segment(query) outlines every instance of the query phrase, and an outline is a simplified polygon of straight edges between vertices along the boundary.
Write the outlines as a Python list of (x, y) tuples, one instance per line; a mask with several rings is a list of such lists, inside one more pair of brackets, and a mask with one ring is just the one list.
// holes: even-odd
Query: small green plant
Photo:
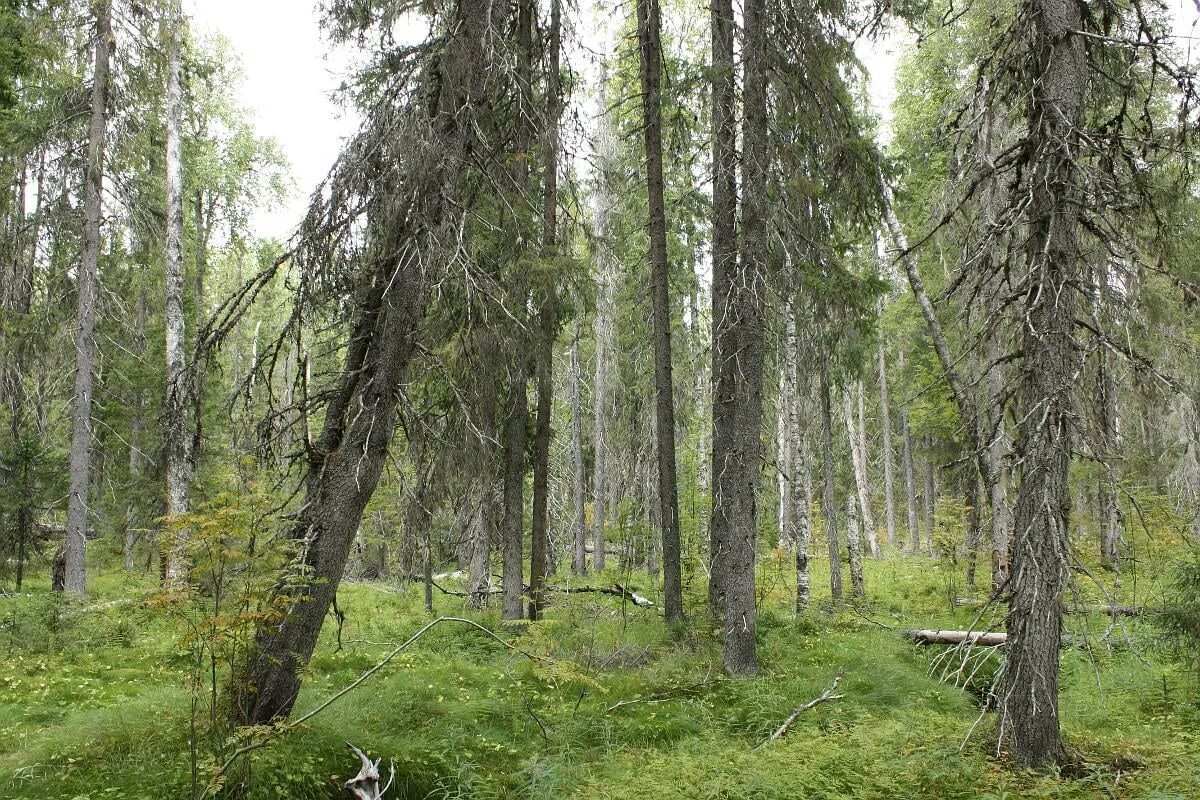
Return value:
[(168, 585), (150, 602), (182, 622), (180, 648), (188, 663), (187, 686), (190, 702), (188, 742), (191, 771), (191, 798), (213, 791), (212, 780), (225, 780), (220, 768), (248, 733), (235, 727), (232, 703), (256, 629), (280, 616), (281, 610), (275, 606), (273, 588), (292, 559), (287, 542), (276, 535), (273, 499), (252, 476), (253, 464), (244, 464), (240, 474), (221, 476), (223, 488), (197, 504), (193, 512), (166, 518), (164, 535), (173, 540), (184, 535), (189, 569), (187, 581)]

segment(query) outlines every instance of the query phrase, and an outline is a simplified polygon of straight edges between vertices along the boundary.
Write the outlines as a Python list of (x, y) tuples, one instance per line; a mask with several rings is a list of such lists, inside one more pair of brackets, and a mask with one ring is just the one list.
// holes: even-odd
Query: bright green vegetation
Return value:
[[(980, 719), (979, 702), (995, 665), (986, 664), (965, 689), (936, 680), (952, 660), (931, 664), (946, 648), (916, 648), (898, 635), (907, 626), (966, 628), (979, 611), (951, 608), (947, 598), (961, 591), (961, 567), (942, 560), (898, 555), (866, 566), (871, 605), (795, 617), (788, 611), (790, 574), (785, 558), (766, 559), (761, 576), (760, 650), (764, 674), (754, 680), (730, 680), (720, 670), (719, 640), (700, 623), (704, 587), (697, 578), (688, 586), (691, 626), (674, 641), (654, 613), (593, 595), (558, 596), (545, 622), (505, 629), (495, 613), (472, 617), (540, 660), (506, 650), (475, 629), (450, 623), (439, 626), (363, 685), (302, 727), (254, 754), (246, 779), (246, 798), (332, 798), (345, 796), (339, 785), (357, 769), (346, 740), (395, 763), (399, 798), (1072, 798), (1192, 798), (1200, 796), (1200, 711), (1194, 678), (1159, 647), (1153, 622), (1126, 619), (1103, 644), (1108, 618), (1071, 616), (1072, 633), (1094, 636), (1093, 647), (1065, 651), (1062, 702), (1067, 738), (1080, 760), (1070, 776), (1021, 774), (1003, 766), (989, 751), (991, 716)], [(134, 800), (187, 796), (190, 771), (188, 752), (190, 652), (171, 616), (127, 598), (152, 596), (152, 578), (126, 575), (113, 568), (94, 576), (95, 593), (83, 612), (36, 585), (28, 595), (0, 599), (0, 796), (12, 800), (119, 797)], [(296, 716), (340, 690), (428, 620), (417, 587), (345, 583), (338, 600), (347, 617), (338, 651), (335, 624), (326, 625)], [(1155, 603), (1163, 565), (1177, 548), (1165, 540), (1144, 548), (1140, 575), (1124, 575), (1121, 602)], [(785, 738), (756, 751), (795, 706), (821, 695), (839, 668), (846, 670), (838, 699), (804, 712)], [(436, 596), (438, 614), (466, 615), (461, 598)], [(828, 598), (823, 561), (814, 568), (815, 605)], [(1080, 592), (1094, 599), (1100, 595), (1081, 577)]]

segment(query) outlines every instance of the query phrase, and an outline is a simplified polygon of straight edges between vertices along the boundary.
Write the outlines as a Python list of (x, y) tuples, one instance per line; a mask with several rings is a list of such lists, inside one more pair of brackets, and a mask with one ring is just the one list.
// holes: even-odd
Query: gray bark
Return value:
[(902, 456), (906, 503), (906, 510), (908, 533), (908, 552), (914, 554), (919, 551), (921, 534), (918, 514), (914, 472), (914, 464), (912, 440), (908, 420), (907, 409), (901, 408), (900, 412), (902, 443)]
[[(279, 588), (285, 616), (260, 628), (236, 710), (243, 720), (259, 725), (288, 716), (298, 695), (301, 671), (310, 658), (366, 506), (382, 473), (395, 427), (399, 388), (416, 345), (416, 332), (426, 307), (429, 282), (452, 256), (460, 219), (459, 188), (474, 127), (473, 116), (482, 102), (489, 56), (499, 48), (491, 39), (504, 11), (480, 0), (462, 0), (429, 78), (427, 102), (410, 107), (404, 113), (421, 135), (403, 140), (403, 150), (386, 154), (398, 159), (404, 184), (391, 190), (416, 199), (386, 233), (385, 259), (380, 259), (359, 301), (359, 313), (346, 350), (341, 380), (329, 399), (319, 441), (308, 444), (309, 458), (306, 480), (306, 503), (290, 536), (300, 544), (305, 569), (297, 584)], [(395, 207), (380, 201), (379, 215), (396, 213)]]
[(851, 396), (853, 391), (860, 402), (858, 408), (861, 413), (861, 383), (852, 388), (848, 387), (843, 394), (843, 410), (854, 477), (857, 500), (860, 511), (863, 528), (871, 555), (876, 558), (881, 557), (869, 498), (870, 492), (869, 481), (866, 470), (866, 454), (865, 443), (862, 427), (862, 414), (859, 415), (859, 423), (855, 424), (855, 411)]
[(881, 409), (881, 422), (882, 458), (883, 462), (886, 527), (886, 539), (889, 547), (897, 547), (894, 464), (895, 459), (890, 406), (891, 400), (888, 381), (886, 354), (881, 336), (878, 346), (877, 360)]
[(577, 316), (571, 351), (570, 389), (572, 425), (571, 451), (573, 480), (572, 485), (573, 515), (573, 553), (572, 570), (577, 576), (587, 575), (586, 542), (585, 493), (585, 474), (583, 450), (583, 426), (581, 402), (580, 324)]
[(924, 478), (924, 489), (922, 495), (923, 501), (925, 540), (925, 550), (928, 555), (933, 555), (934, 551), (933, 536), (934, 538), (936, 508), (937, 502), (937, 475), (936, 466), (932, 456), (928, 455), (925, 459), (923, 474)]
[[(173, 3), (163, 27), (169, 40), (166, 100), (166, 184), (167, 213), (165, 259), (165, 313), (166, 396), (164, 402), (163, 425), (166, 492), (166, 512), (169, 517), (186, 514), (188, 510), (188, 489), (191, 473), (187, 442), (187, 388), (185, 384), (183, 286), (183, 204), (181, 132), (182, 96), (180, 83), (182, 36), (182, 16)], [(185, 578), (188, 569), (186, 552), (189, 536), (187, 528), (178, 528), (168, 547), (164, 576), (165, 582), (174, 583)]]
[(756, 648), (756, 606), (757, 494), (761, 472), (765, 318), (765, 283), (768, 155), (766, 38), (767, 18), (764, 0), (746, 0), (743, 7), (743, 86), (741, 256), (737, 274), (722, 275), (724, 307), (715, 318), (714, 342), (716, 390), (713, 401), (714, 433), (714, 530), (726, 553), (723, 585), (724, 659), (727, 674), (752, 675), (758, 672)]
[(658, 0), (636, 0), (649, 221), (649, 259), (651, 267), (651, 282), (658, 481), (658, 514), (662, 539), (664, 616), (667, 625), (676, 625), (683, 620), (680, 538), (675, 441), (675, 417), (671, 338), (670, 272), (668, 262), (663, 170), (661, 99), (661, 14)]
[(822, 360), (820, 368), (820, 399), (821, 403), (823, 494), (822, 504), (825, 514), (832, 600), (836, 604), (842, 601), (842, 584), (840, 538), (838, 528), (836, 489), (833, 455), (833, 413), (827, 364)]
[(723, 402), (728, 402), (728, 362), (733, 358), (732, 343), (723, 333), (729, 324), (729, 296), (737, 266), (736, 212), (737, 204), (736, 163), (736, 91), (734, 57), (734, 18), (732, 0), (713, 0), (711, 7), (712, 67), (712, 168), (713, 179), (712, 270), (712, 401), (713, 413), (712, 455), (709, 466), (712, 491), (712, 518), (709, 529), (709, 581), (708, 598), (710, 614), (720, 620), (724, 615), (728, 546), (727, 510), (718, 505), (724, 485), (727, 453), (724, 433), (718, 434), (718, 410)]
[(64, 589), (82, 598), (86, 590), (86, 544), (92, 447), (91, 422), (95, 357), (95, 329), (99, 279), (98, 273), (103, 213), (103, 178), (108, 99), (110, 78), (111, 10), (108, 0), (100, 0), (95, 5), (95, 50), (88, 151), (85, 182), (83, 251), (78, 276), (77, 325), (74, 338), (75, 367), (71, 441), (69, 456), (69, 486), (67, 524), (64, 548), (65, 563)]
[(865, 597), (865, 587), (862, 563), (862, 550), (857, 503), (853, 495), (847, 495), (846, 510), (847, 517), (846, 534), (848, 548), (850, 576), (853, 596), (860, 599)]
[(1077, 162), (1088, 72), (1085, 40), (1075, 33), (1083, 28), (1080, 5), (1072, 0), (1031, 0), (1030, 53), (1035, 62), (1030, 73), (1032, 89), (1026, 145), (1029, 160), (1027, 268), (1022, 315), (1022, 370), (1017, 452), (1020, 481), (1016, 500), (1007, 652), (999, 687), (998, 745), (1025, 768), (1063, 762), (1067, 752), (1061, 736), (1058, 707), (1063, 598), (1070, 579), (1071, 554), (1068, 534), (1070, 510), (1069, 470), (1072, 447), (1073, 391), (1079, 368), (1074, 331), (1079, 278), (1079, 171)]

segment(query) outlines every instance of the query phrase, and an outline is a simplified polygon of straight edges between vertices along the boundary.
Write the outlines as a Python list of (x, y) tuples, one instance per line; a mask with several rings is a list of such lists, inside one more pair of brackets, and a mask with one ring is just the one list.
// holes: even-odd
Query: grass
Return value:
[[(760, 625), (761, 677), (734, 681), (721, 676), (718, 636), (702, 622), (703, 586), (688, 585), (689, 627), (672, 639), (653, 612), (624, 606), (614, 598), (582, 595), (558, 598), (544, 623), (505, 627), (494, 612), (469, 615), (540, 658), (530, 661), (465, 626), (439, 626), (370, 680), (303, 726), (255, 753), (228, 796), (301, 800), (345, 797), (340, 784), (357, 768), (346, 740), (397, 766), (396, 798), (731, 798), (1200, 798), (1200, 706), (1191, 676), (1156, 647), (1152, 622), (1132, 619), (1110, 639), (1117, 647), (1098, 644), (1108, 619), (1072, 617), (1072, 628), (1097, 640), (1095, 646), (1064, 651), (1062, 713), (1068, 740), (1081, 762), (1069, 777), (1014, 772), (992, 754), (989, 714), (981, 719), (977, 695), (930, 676), (937, 650), (920, 650), (898, 636), (900, 627), (966, 627), (979, 611), (954, 607), (948, 599), (961, 594), (961, 566), (921, 557), (898, 556), (866, 565), (870, 604), (830, 611), (823, 562), (814, 563), (814, 611), (797, 619), (791, 613), (786, 558), (764, 557)], [(189, 653), (179, 628), (159, 611), (126, 599), (152, 593), (152, 579), (102, 568), (92, 579), (92, 594), (83, 610), (51, 597), (44, 586), (0, 601), (0, 797), (12, 800), (127, 798), (153, 800), (188, 796)], [(417, 587), (352, 584), (338, 593), (348, 619), (337, 651), (332, 623), (326, 627), (296, 709), (303, 713), (344, 686), (428, 620)], [(842, 698), (802, 714), (786, 738), (756, 750), (796, 705), (819, 695), (843, 667)], [(1119, 591), (1122, 602), (1153, 602), (1158, 583), (1126, 576)], [(467, 615), (459, 598), (438, 596), (438, 613)], [(1171, 558), (1144, 554), (1143, 572), (1158, 576), (1153, 557)], [(1080, 591), (1096, 599), (1101, 591), (1084, 579)]]

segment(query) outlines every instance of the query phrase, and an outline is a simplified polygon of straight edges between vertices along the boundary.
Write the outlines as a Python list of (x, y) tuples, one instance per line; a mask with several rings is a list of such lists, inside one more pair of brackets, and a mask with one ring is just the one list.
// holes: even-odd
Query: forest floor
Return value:
[[(495, 612), (468, 615), (460, 598), (437, 594), (437, 614), (469, 616), (538, 658), (512, 652), (467, 624), (440, 624), (375, 675), (305, 724), (278, 737), (229, 778), (245, 798), (344, 798), (341, 784), (359, 768), (347, 741), (396, 766), (395, 798), (567, 798), (649, 800), (668, 798), (1200, 798), (1200, 698), (1195, 677), (1159, 646), (1152, 621), (1123, 617), (1106, 640), (1107, 616), (1072, 615), (1069, 629), (1090, 645), (1064, 649), (1062, 716), (1077, 763), (1067, 774), (1038, 775), (1014, 771), (993, 753), (994, 716), (979, 709), (997, 657), (978, 649), (962, 675), (976, 671), (965, 687), (938, 678), (962, 666), (943, 648), (919, 648), (901, 638), (907, 627), (964, 628), (981, 612), (952, 606), (961, 593), (962, 566), (926, 557), (896, 556), (866, 565), (870, 602), (831, 613), (825, 561), (814, 562), (814, 609), (798, 619), (790, 612), (788, 559), (780, 555), (763, 564), (760, 627), (761, 678), (734, 681), (721, 675), (718, 636), (696, 622), (672, 638), (656, 613), (601, 595), (556, 596), (545, 621), (534, 625), (504, 626)], [(0, 599), (0, 797), (8, 800), (189, 798), (193, 771), (188, 745), (195, 652), (185, 625), (155, 607), (151, 577), (99, 569), (84, 609), (54, 600), (44, 586)], [(345, 621), (338, 650), (336, 625), (330, 617), (296, 708), (302, 714), (337, 692), (431, 619), (421, 606), (421, 587), (352, 583), (338, 591)], [(1120, 602), (1151, 605), (1160, 601), (1153, 564), (1121, 583)], [(794, 707), (822, 695), (840, 669), (846, 671), (836, 698), (801, 714), (787, 736), (761, 747)], [(202, 734), (195, 759), (200, 785), (213, 772), (213, 744)], [(692, 619), (701, 618), (703, 587), (698, 579), (688, 587)], [(203, 732), (208, 680), (201, 672), (196, 711)], [(1080, 576), (1082, 599), (1099, 597), (1098, 584)], [(623, 576), (655, 596), (647, 577)], [(988, 615), (977, 626), (1003, 629)]]

